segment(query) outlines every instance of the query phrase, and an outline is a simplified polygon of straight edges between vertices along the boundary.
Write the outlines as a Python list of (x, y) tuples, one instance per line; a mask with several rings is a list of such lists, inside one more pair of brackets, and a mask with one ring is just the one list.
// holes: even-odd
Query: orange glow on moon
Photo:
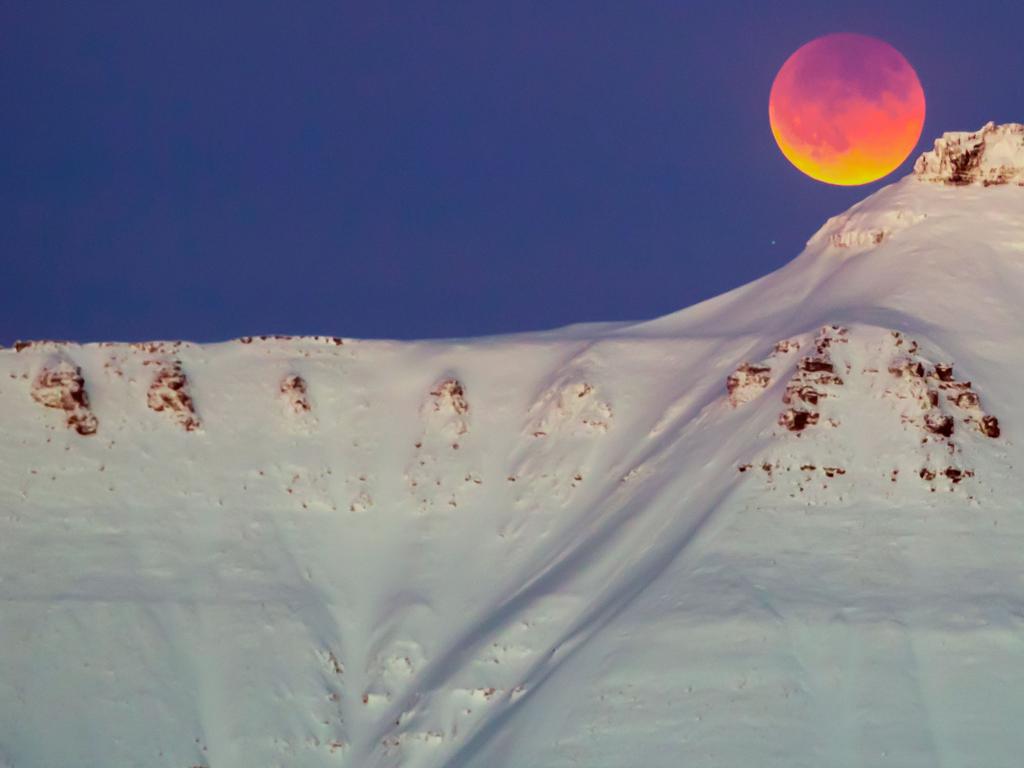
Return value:
[(900, 52), (880, 39), (862, 35), (841, 33), (822, 36), (802, 46), (786, 60), (773, 82), (769, 102), (769, 115), (772, 132), (783, 154), (800, 170), (816, 180), (838, 185), (860, 185), (879, 179), (896, 169), (914, 149), (921, 135), (925, 114), (925, 97), (917, 74)]

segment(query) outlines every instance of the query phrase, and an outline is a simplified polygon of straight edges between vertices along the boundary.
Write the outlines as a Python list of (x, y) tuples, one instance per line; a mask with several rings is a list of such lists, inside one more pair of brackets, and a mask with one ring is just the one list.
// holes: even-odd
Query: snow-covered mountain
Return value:
[(23, 768), (90, 766), (599, 768), (702, 766), (1019, 766), (1024, 747), (1024, 479), (1020, 474), (1024, 396), (1024, 127), (988, 126), (975, 134), (947, 134), (907, 177), (827, 222), (792, 263), (759, 281), (667, 317), (644, 323), (591, 325), (507, 337), (412, 343), (326, 338), (248, 338), (216, 345), (27, 343), (0, 354), (0, 766)]

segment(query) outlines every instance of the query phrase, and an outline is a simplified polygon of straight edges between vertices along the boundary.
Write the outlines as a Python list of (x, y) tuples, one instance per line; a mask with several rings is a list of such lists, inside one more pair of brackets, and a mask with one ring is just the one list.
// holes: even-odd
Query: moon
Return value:
[(774, 138), (785, 157), (799, 170), (814, 179), (831, 184), (849, 186), (869, 183), (889, 174), (903, 162), (918, 143), (925, 119), (925, 96), (917, 74), (904, 56), (887, 42), (867, 35), (843, 33), (822, 36), (800, 47), (785, 62), (774, 79), (769, 98), (769, 119)]

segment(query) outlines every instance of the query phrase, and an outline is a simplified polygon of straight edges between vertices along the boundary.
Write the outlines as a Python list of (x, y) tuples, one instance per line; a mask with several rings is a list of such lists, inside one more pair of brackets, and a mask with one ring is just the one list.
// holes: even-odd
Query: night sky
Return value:
[[(359, 337), (467, 336), (548, 328), (577, 322), (642, 319), (669, 313), (768, 273), (793, 258), (824, 220), (910, 170), (914, 157), (944, 130), (975, 130), (988, 120), (1024, 122), (1024, 3), (845, 2), (409, 2), (30, 2), (0, 4), (0, 342), (32, 338), (137, 340), (174, 337), (209, 342), (251, 333), (321, 333)], [(839, 30), (879, 36), (898, 48), (918, 71), (929, 106), (921, 143), (901, 169), (880, 183), (850, 188), (827, 186), (802, 175), (778, 152), (767, 122), (767, 99), (774, 74), (793, 50), (814, 37)]]

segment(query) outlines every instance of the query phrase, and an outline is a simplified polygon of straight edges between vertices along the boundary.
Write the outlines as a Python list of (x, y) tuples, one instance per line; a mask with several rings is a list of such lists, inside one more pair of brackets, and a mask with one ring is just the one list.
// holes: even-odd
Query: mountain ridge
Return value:
[(1019, 383), (1024, 372), (1024, 189), (1015, 184), (950, 183), (915, 174), (884, 188), (823, 225), (793, 262), (754, 283), (660, 319), (470, 340), (402, 342), (326, 337), (253, 337), (212, 345), (173, 342), (70, 344), (35, 342), (0, 352), (0, 507), (5, 511), (0, 568), (0, 765), (503, 767), (734, 765), (1016, 765), (1022, 745), (1014, 720), (1024, 680), (1020, 512)]

